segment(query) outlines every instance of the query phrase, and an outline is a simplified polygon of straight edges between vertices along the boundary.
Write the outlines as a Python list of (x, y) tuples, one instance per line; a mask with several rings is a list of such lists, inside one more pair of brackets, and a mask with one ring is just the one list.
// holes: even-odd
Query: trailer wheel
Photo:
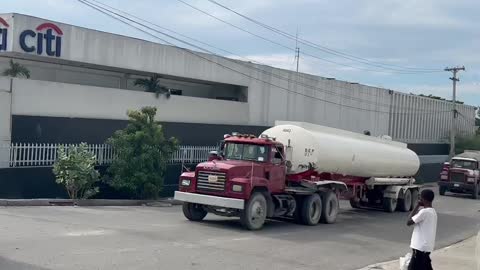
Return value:
[(403, 198), (399, 199), (398, 202), (398, 207), (400, 211), (405, 212), (410, 211), (412, 204), (412, 195), (410, 190), (408, 189), (407, 189), (404, 191)]
[(204, 208), (202, 205), (192, 203), (184, 202), (182, 208), (184, 215), (188, 220), (193, 221), (199, 221), (203, 220), (208, 213)]
[(440, 186), (439, 189), (439, 194), (442, 196), (444, 196), (447, 190), (446, 187), (442, 186)]
[(322, 223), (329, 224), (334, 223), (336, 220), (339, 208), (339, 202), (337, 197), (335, 193), (334, 192), (329, 190), (330, 191), (323, 192), (322, 195), (322, 214), (321, 219)]
[(309, 226), (315, 225), (318, 223), (322, 215), (322, 201), (319, 195), (315, 193), (306, 197), (303, 202), (301, 210), (302, 223), (306, 225), (311, 225)]
[(240, 216), (240, 220), (242, 224), (246, 229), (251, 230), (258, 230), (262, 228), (265, 222), (267, 215), (267, 202), (265, 196), (261, 193), (255, 191), (245, 205), (245, 209), (241, 212)]
[(411, 195), (412, 193), (411, 199), (412, 197), (411, 204), (411, 209), (409, 209), (409, 211), (413, 210), (413, 209), (416, 205), (418, 201), (419, 194), (419, 190), (416, 188), (415, 188), (411, 190)]
[(383, 200), (383, 207), (386, 212), (394, 212), (397, 206), (397, 199), (395, 198), (390, 198), (384, 197)]

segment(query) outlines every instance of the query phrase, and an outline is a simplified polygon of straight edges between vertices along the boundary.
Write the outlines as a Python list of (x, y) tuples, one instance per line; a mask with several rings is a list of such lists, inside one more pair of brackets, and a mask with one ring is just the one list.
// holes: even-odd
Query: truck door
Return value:
[(286, 168), (285, 161), (285, 157), (283, 151), (283, 147), (279, 146), (272, 146), (270, 156), (270, 165), (266, 168), (268, 176), (269, 182), (269, 190), (273, 193), (282, 193), (285, 187)]

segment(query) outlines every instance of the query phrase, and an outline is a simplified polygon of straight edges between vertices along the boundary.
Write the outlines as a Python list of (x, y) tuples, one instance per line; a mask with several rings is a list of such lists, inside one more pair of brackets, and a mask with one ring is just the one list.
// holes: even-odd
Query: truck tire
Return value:
[(384, 197), (383, 200), (383, 209), (387, 212), (394, 212), (397, 206), (397, 199), (390, 198)]
[(355, 198), (351, 198), (349, 201), (352, 208), (357, 209), (361, 207), (360, 202), (361, 201), (359, 201)]
[(440, 186), (439, 187), (439, 194), (442, 196), (444, 196), (447, 190), (446, 187)]
[(267, 202), (265, 196), (259, 192), (255, 192), (245, 204), (245, 208), (240, 214), (240, 220), (244, 228), (251, 230), (258, 230), (262, 228), (265, 222), (267, 215)]
[(409, 211), (413, 210), (413, 209), (416, 205), (418, 203), (419, 197), (418, 199), (419, 195), (419, 190), (416, 188), (412, 189), (411, 190), (412, 197), (411, 204), (411, 209)]
[(475, 184), (474, 190), (472, 196), (473, 199), (476, 200), (478, 199), (479, 195), (479, 184), (477, 184), (479, 183)]
[(202, 205), (192, 203), (184, 202), (182, 208), (184, 215), (188, 220), (193, 221), (199, 221), (203, 220), (208, 213), (203, 207)]
[(315, 193), (315, 194), (310, 195), (305, 198), (302, 204), (301, 210), (301, 214), (302, 222), (303, 224), (312, 226), (318, 224), (319, 221), (322, 215), (322, 201), (319, 195)]
[(337, 197), (335, 193), (334, 192), (329, 190), (330, 191), (323, 192), (322, 195), (322, 211), (321, 222), (326, 224), (330, 224), (335, 222), (336, 220), (339, 208), (339, 202)]
[(412, 195), (410, 189), (406, 189), (404, 192), (403, 197), (404, 198), (398, 199), (398, 207), (399, 211), (406, 212), (410, 211), (412, 204)]
[(303, 206), (304, 196), (296, 196), (295, 199), (296, 203), (296, 207), (295, 211), (293, 215), (293, 221), (298, 224), (303, 224), (302, 217), (302, 210)]

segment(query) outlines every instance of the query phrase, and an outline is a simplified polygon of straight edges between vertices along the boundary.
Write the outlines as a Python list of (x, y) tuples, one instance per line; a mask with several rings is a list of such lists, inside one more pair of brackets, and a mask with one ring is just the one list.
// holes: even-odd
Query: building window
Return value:
[(181, 96), (182, 94), (182, 90), (176, 89), (170, 89), (170, 94), (173, 95), (177, 95)]
[(221, 100), (234, 101), (238, 101), (240, 100), (236, 97), (216, 97), (217, 100)]

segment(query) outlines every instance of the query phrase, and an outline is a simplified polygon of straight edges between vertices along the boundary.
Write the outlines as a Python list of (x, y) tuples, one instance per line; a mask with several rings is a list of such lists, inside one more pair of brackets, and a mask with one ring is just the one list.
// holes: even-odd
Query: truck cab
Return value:
[(231, 198), (248, 200), (254, 188), (264, 190), (273, 194), (283, 192), (285, 185), (285, 172), (286, 168), (285, 163), (282, 144), (267, 138), (257, 138), (252, 135), (238, 135), (234, 136), (226, 136), (219, 154), (214, 158), (202, 163), (198, 164), (194, 172), (184, 172), (181, 176), (179, 191)]
[(440, 175), (439, 188), (440, 195), (444, 195), (447, 191), (455, 193), (467, 193), (472, 194), (473, 199), (477, 199), (479, 195), (480, 175), (480, 151), (465, 151), (465, 152), (452, 158), (448, 164), (444, 164), (444, 167)]
[(286, 182), (286, 164), (283, 144), (267, 137), (258, 138), (253, 135), (234, 134), (226, 135), (219, 153), (214, 155), (206, 162), (198, 164), (194, 172), (185, 172), (181, 174), (179, 191), (175, 192), (175, 199), (183, 201), (183, 211), (187, 219), (194, 221), (202, 220), (209, 213), (224, 216), (240, 216), (243, 225), (248, 229), (254, 230), (262, 227), (266, 217), (273, 217), (281, 202), (273, 196), (285, 192)]

